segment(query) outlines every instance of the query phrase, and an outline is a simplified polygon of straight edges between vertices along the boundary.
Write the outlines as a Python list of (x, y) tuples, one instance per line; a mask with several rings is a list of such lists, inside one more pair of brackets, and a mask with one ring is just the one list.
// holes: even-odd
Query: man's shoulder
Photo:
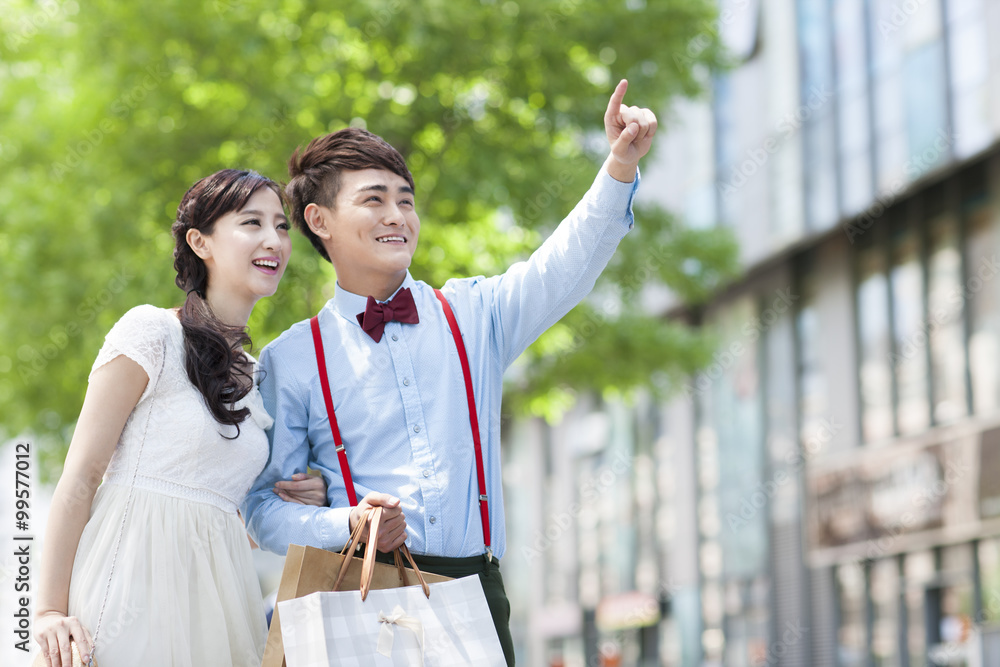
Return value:
[[(462, 300), (475, 296), (489, 286), (494, 281), (500, 277), (498, 276), (488, 278), (482, 275), (469, 277), (453, 278), (446, 281), (440, 290), (445, 297), (450, 301), (457, 299)], [(434, 289), (428, 286), (428, 290)]]
[(285, 351), (299, 348), (302, 343), (311, 338), (310, 320), (306, 319), (296, 323), (283, 332), (275, 339), (265, 346), (262, 351), (261, 356), (272, 356), (276, 354), (281, 354)]
[(481, 313), (490, 309), (495, 306), (495, 293), (497, 286), (502, 279), (502, 275), (488, 277), (481, 275), (476, 276), (450, 279), (439, 289), (455, 311), (460, 321), (464, 317), (478, 317), (477, 313)]

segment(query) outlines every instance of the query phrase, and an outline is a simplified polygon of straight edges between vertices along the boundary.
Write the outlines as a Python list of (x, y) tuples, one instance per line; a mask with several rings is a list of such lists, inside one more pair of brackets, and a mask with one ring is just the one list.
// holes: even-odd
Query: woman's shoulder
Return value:
[(180, 331), (180, 325), (174, 311), (146, 304), (129, 309), (106, 334), (104, 343), (92, 367), (92, 372), (120, 355), (126, 356), (141, 365), (151, 379), (156, 377), (162, 368), (166, 357), (170, 350), (180, 346), (175, 340), (179, 338), (175, 331)]
[(122, 315), (113, 328), (117, 329), (122, 328), (150, 333), (154, 331), (167, 330), (180, 324), (175, 309), (162, 308), (148, 304), (142, 304), (132, 308)]
[(147, 304), (143, 304), (130, 309), (116, 322), (106, 336), (106, 341), (125, 347), (152, 345), (161, 346), (174, 339), (181, 331), (180, 323), (175, 310), (162, 308)]

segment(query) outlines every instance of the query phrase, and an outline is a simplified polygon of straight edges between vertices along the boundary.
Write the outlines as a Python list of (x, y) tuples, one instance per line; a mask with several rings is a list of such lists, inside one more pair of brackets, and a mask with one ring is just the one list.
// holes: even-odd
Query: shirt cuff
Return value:
[(634, 228), (634, 216), (632, 208), (633, 202), (641, 180), (638, 166), (634, 181), (630, 183), (621, 182), (611, 176), (603, 165), (592, 187), (593, 201), (597, 207), (613, 215), (621, 215), (624, 211), (624, 218), (628, 229)]
[(348, 544), (350, 540), (349, 520), (351, 507), (338, 507), (336, 508), (328, 508), (322, 519), (321, 536), (322, 548), (338, 551)]

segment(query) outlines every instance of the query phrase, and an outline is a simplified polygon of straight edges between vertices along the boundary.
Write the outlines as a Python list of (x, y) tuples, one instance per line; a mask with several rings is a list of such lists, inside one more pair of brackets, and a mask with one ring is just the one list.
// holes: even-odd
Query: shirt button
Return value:
[(429, 518), (429, 522), (432, 524), (436, 523), (436, 517), (432, 516), (430, 517)]
[(404, 386), (409, 386), (410, 382), (409, 378), (404, 378), (403, 382)]
[(429, 477), (431, 473), (430, 470), (424, 470), (423, 473), (423, 475), (425, 478)]
[(419, 425), (415, 425), (413, 428), (413, 429), (415, 433), (419, 433), (420, 431), (421, 430)]
[(394, 334), (392, 336), (392, 340), (394, 341), (398, 341), (398, 335)]

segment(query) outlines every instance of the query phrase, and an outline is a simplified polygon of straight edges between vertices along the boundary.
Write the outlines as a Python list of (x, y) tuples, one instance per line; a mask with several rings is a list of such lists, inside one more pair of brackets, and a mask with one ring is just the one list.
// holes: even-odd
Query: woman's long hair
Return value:
[(180, 202), (171, 230), (175, 239), (174, 264), (177, 286), (187, 293), (179, 318), (183, 329), (186, 371), (190, 380), (203, 396), (214, 418), (221, 424), (236, 426), (239, 436), (239, 425), (251, 414), (248, 408), (233, 409), (232, 404), (246, 396), (252, 388), (253, 379), (250, 366), (242, 347), (252, 342), (245, 328), (225, 324), (216, 317), (206, 300), (208, 272), (204, 261), (193, 252), (186, 239), (188, 230), (195, 229), (206, 235), (211, 235), (217, 220), (227, 213), (241, 210), (260, 187), (268, 187), (283, 201), (281, 188), (273, 181), (252, 171), (225, 169), (199, 180), (189, 189)]

